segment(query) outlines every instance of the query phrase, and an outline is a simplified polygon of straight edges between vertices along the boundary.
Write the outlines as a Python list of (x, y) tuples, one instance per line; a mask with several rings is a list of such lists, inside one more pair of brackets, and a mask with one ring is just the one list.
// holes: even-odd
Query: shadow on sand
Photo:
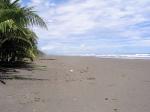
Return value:
[[(18, 69), (19, 70), (25, 70), (29, 71), (38, 70), (42, 71), (41, 70), (45, 71), (46, 67), (47, 66), (39, 66), (34, 64), (34, 63), (21, 62), (11, 63), (13, 64), (8, 63), (4, 63), (0, 62), (0, 82), (4, 84), (6, 84), (5, 81), (6, 80), (25, 80), (38, 81), (47, 80), (49, 79), (44, 79), (32, 78), (31, 75), (20, 75), (18, 73), (20, 72), (16, 70)], [(16, 75), (17, 73), (19, 75)]]

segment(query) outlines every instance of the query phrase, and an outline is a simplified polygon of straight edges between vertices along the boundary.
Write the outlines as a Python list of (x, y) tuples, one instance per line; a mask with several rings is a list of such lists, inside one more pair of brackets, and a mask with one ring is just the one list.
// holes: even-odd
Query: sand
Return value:
[(13, 80), (5, 80), (6, 85), (0, 83), (0, 112), (150, 112), (150, 60), (130, 59), (104, 59), (93, 57), (78, 57), (56, 56), (50, 56), (52, 57), (41, 58), (35, 62), (36, 66), (34, 69), (26, 68), (19, 69), (15, 69), (15, 73), (9, 73), (16, 78)]

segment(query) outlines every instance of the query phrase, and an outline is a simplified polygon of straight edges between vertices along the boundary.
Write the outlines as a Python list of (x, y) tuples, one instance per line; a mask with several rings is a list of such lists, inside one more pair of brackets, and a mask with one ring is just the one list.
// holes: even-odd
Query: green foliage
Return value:
[(33, 7), (21, 7), (21, 6), (18, 2), (20, 1), (18, 0), (13, 1), (15, 2), (11, 2), (11, 0), (0, 0), (0, 61), (6, 62), (10, 62), (21, 61), (26, 58), (30, 59), (31, 61), (36, 57), (38, 53), (37, 44), (37, 37), (35, 33), (30, 29), (27, 27), (30, 26), (36, 25), (45, 28), (47, 28), (45, 22), (37, 15), (35, 11), (33, 11)]

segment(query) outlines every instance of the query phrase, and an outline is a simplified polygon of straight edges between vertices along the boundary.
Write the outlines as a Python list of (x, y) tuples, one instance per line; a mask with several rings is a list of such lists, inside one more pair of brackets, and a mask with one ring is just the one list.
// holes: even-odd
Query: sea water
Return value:
[(103, 54), (99, 55), (95, 54), (85, 54), (80, 56), (93, 56), (103, 58), (115, 58), (128, 59), (150, 59), (150, 54)]
[(107, 55), (96, 55), (96, 57), (107, 58), (116, 58), (129, 59), (150, 59), (150, 54), (111, 54)]

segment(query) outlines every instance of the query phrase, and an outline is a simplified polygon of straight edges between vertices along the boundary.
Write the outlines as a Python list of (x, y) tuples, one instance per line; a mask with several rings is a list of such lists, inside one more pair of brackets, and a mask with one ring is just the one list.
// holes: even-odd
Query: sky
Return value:
[(39, 38), (38, 45), (39, 49), (43, 51), (48, 54), (67, 55), (72, 55), (101, 54), (115, 54), (138, 53), (136, 54), (143, 53), (150, 53), (150, 0), (22, 0), (21, 3), (23, 5), (30, 6), (34, 6), (38, 14), (47, 22), (48, 30), (43, 29), (36, 27), (31, 27), (37, 34)]

